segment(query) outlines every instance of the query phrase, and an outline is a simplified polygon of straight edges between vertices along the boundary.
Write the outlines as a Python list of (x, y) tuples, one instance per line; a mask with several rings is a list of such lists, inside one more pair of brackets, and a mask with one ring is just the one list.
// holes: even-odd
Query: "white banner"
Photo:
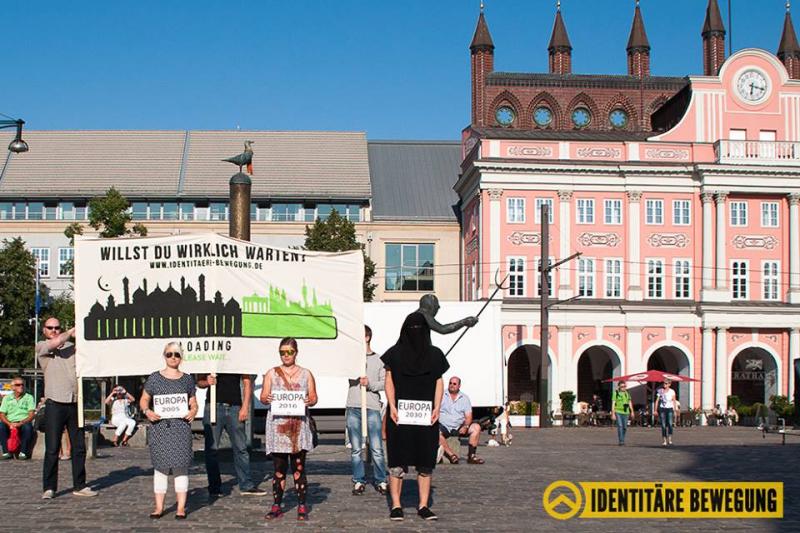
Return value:
[(247, 242), (215, 234), (190, 234), (173, 236), (115, 239), (77, 238), (75, 246), (75, 270), (77, 369), (79, 376), (145, 375), (164, 367), (163, 350), (166, 343), (174, 340), (182, 344), (184, 353), (181, 369), (191, 373), (246, 373), (262, 375), (267, 369), (279, 365), (278, 344), (282, 337), (296, 337), (299, 349), (297, 364), (309, 368), (316, 376), (349, 377), (362, 374), (365, 354), (362, 299), (363, 259), (361, 251), (330, 253), (278, 248)]

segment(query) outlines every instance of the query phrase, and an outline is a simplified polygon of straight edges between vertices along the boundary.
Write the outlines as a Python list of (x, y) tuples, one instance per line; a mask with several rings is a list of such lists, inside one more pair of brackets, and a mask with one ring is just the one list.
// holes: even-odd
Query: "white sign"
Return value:
[(188, 373), (260, 374), (279, 363), (278, 344), (284, 336), (299, 338), (299, 362), (316, 375), (346, 378), (363, 374), (365, 352), (363, 300), (363, 255), (361, 250), (331, 253), (282, 248), (239, 240), (212, 233), (118, 239), (78, 238), (75, 243), (76, 361), (78, 376), (146, 375), (163, 366), (163, 348), (167, 342), (178, 341), (183, 347), (181, 370)]
[(163, 419), (172, 418), (183, 418), (189, 414), (188, 396), (186, 393), (179, 393), (175, 394), (153, 395), (153, 409), (154, 413)]
[(271, 405), (273, 415), (278, 416), (305, 416), (306, 412), (306, 407), (305, 403), (306, 393), (303, 391), (272, 391), (273, 399)]
[(398, 425), (413, 425), (430, 426), (432, 423), (432, 401), (405, 400), (398, 400)]

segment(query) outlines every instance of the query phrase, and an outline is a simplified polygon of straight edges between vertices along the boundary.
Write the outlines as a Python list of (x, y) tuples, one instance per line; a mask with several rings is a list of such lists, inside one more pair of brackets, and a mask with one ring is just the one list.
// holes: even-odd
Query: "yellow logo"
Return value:
[[(580, 489), (574, 484), (568, 481), (560, 480), (552, 483), (548, 486), (543, 495), (543, 506), (546, 512), (553, 518), (560, 520), (566, 520), (571, 518), (581, 510), (582, 502), (583, 498)], [(565, 489), (572, 494), (561, 493), (553, 498), (553, 492), (559, 489)]]
[(560, 520), (567, 520), (580, 513), (580, 518), (783, 518), (783, 482), (578, 482), (577, 485), (561, 479), (550, 484), (543, 494), (543, 508), (551, 517)]

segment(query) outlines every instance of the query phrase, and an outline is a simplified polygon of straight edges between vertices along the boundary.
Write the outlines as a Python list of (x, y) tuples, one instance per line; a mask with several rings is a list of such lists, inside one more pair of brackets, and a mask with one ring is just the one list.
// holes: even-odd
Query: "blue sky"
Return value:
[[(25, 119), (30, 129), (187, 129), (364, 130), (370, 139), (457, 139), (470, 117), (469, 45), (478, 15), (478, 0), (283, 0), (220, 0), (28, 1), (4, 3), (3, 99), (0, 112)], [(562, 10), (573, 47), (573, 73), (625, 73), (625, 49), (633, 13), (634, 0), (562, 0)], [(496, 71), (540, 72), (547, 71), (547, 46), (553, 22), (555, 0), (485, 0), (487, 19), (494, 42)], [(700, 32), (707, 0), (642, 0), (641, 4), (652, 51), (653, 75), (684, 75), (702, 71)], [(776, 52), (785, 12), (783, 0), (733, 0), (733, 48), (759, 47)], [(728, 0), (719, 0), (726, 26)]]

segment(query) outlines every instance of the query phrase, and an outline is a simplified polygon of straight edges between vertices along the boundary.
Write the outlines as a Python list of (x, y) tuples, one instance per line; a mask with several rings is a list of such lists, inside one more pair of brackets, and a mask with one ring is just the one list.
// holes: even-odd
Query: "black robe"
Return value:
[[(449, 368), (449, 364), (441, 350), (430, 344), (430, 331), (423, 315), (416, 312), (407, 317), (402, 329), (400, 339), (381, 358), (391, 375), (395, 390), (395, 402), (402, 400), (413, 400), (428, 401), (435, 405), (436, 383)], [(430, 426), (402, 425), (395, 424), (389, 415), (387, 419), (387, 450), (389, 467), (404, 467), (413, 466), (431, 469), (435, 467), (439, 433), (438, 422)]]

